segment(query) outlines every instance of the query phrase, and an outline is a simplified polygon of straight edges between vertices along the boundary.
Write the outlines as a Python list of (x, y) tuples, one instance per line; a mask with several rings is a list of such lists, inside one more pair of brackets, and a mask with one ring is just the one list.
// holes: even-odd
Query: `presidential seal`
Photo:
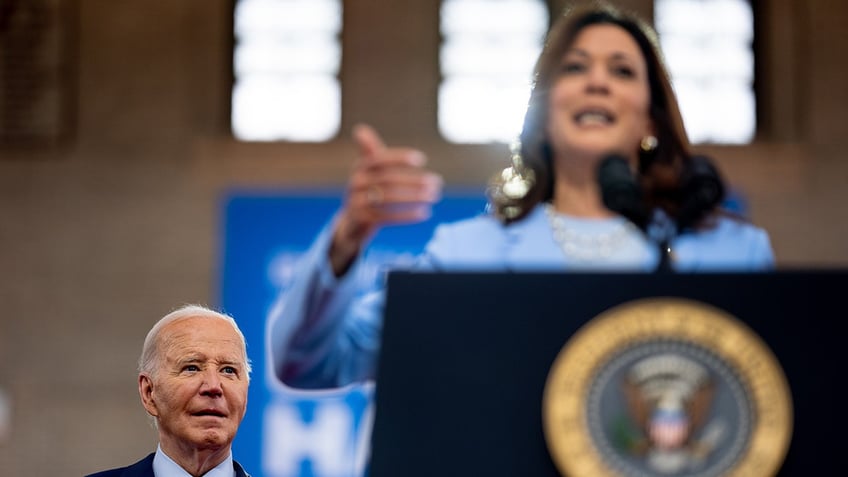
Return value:
[(792, 404), (787, 382), (779, 363), (764, 342), (742, 322), (717, 308), (695, 301), (676, 298), (654, 298), (625, 303), (592, 319), (566, 343), (551, 367), (544, 392), (543, 415), (545, 439), (556, 466), (564, 476), (644, 476), (648, 477), (767, 476), (777, 474), (787, 451), (792, 433)]

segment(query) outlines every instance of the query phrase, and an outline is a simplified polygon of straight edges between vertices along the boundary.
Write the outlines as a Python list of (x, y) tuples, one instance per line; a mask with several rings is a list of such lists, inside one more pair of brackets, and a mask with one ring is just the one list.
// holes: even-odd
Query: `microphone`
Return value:
[(603, 204), (609, 209), (623, 216), (632, 222), (642, 231), (646, 231), (650, 219), (651, 211), (646, 207), (641, 186), (630, 167), (629, 163), (625, 157), (617, 154), (611, 154), (603, 159), (598, 166), (597, 179), (600, 187)]
[(646, 204), (645, 197), (638, 179), (631, 169), (628, 161), (624, 156), (617, 154), (610, 154), (600, 162), (597, 172), (597, 177), (604, 205), (609, 209), (623, 216), (632, 222), (652, 240), (658, 243), (660, 251), (660, 261), (656, 272), (671, 272), (670, 242), (677, 234), (685, 233), (724, 201), (726, 191), (724, 182), (717, 168), (709, 157), (702, 155), (691, 156), (680, 176), (680, 188), (673, 194), (679, 200), (675, 216), (656, 221), (652, 211)]
[(656, 273), (666, 273), (672, 271), (669, 245), (670, 237), (674, 233), (669, 233), (668, 227), (657, 227), (655, 223), (650, 233), (648, 229), (652, 218), (652, 210), (647, 206), (641, 186), (625, 157), (617, 154), (611, 154), (604, 158), (598, 166), (597, 177), (601, 191), (602, 201), (607, 208), (625, 217), (638, 227), (645, 234), (649, 240), (656, 241), (659, 249), (659, 260)]
[(725, 197), (725, 186), (717, 168), (709, 157), (701, 155), (692, 156), (688, 166), (683, 172), (681, 178), (681, 193), (682, 199), (677, 218), (677, 226), (681, 232), (695, 225), (711, 211), (721, 204)]

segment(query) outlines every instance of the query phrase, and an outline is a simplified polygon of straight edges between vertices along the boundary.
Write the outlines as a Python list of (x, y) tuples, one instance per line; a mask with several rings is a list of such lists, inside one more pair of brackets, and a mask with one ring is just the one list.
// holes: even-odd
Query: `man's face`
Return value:
[(232, 325), (224, 320), (205, 318), (190, 318), (170, 323), (160, 333), (159, 370), (152, 375), (140, 374), (139, 388), (144, 406), (150, 414), (156, 417), (160, 436), (160, 443), (167, 452), (217, 449), (230, 446), (246, 410), (248, 385), (248, 378), (243, 359), (244, 351), (241, 340)]

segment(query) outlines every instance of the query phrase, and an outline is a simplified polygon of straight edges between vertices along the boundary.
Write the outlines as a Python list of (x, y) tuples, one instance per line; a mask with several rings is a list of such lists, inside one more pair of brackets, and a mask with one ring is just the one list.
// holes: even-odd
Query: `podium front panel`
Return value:
[[(542, 402), (551, 367), (569, 340), (595, 318), (621, 305), (650, 298), (683, 299), (710, 306), (740, 320), (764, 342), (777, 359), (790, 387), (792, 408), (791, 441), (778, 475), (822, 475), (841, 468), (843, 459), (836, 445), (846, 425), (841, 393), (845, 342), (838, 330), (847, 313), (844, 295), (848, 271), (782, 271), (756, 274), (721, 273), (693, 274), (582, 273), (438, 273), (390, 272), (388, 280), (385, 316), (376, 390), (376, 406), (369, 469), (369, 477), (422, 476), (561, 476), (544, 437)], [(695, 471), (678, 470), (667, 475), (702, 475)]]

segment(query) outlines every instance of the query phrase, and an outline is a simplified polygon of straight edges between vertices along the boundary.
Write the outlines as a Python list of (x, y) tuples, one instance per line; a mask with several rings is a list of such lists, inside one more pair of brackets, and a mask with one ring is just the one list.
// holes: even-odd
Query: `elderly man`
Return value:
[(246, 471), (232, 458), (231, 445), (246, 410), (248, 387), (251, 368), (247, 357), (245, 339), (233, 318), (200, 306), (189, 305), (168, 314), (155, 324), (146, 337), (139, 363), (138, 388), (143, 406), (154, 421), (159, 433), (159, 444), (156, 451), (133, 465), (92, 474), (87, 477), (129, 477), (133, 476), (176, 477), (247, 477)]

